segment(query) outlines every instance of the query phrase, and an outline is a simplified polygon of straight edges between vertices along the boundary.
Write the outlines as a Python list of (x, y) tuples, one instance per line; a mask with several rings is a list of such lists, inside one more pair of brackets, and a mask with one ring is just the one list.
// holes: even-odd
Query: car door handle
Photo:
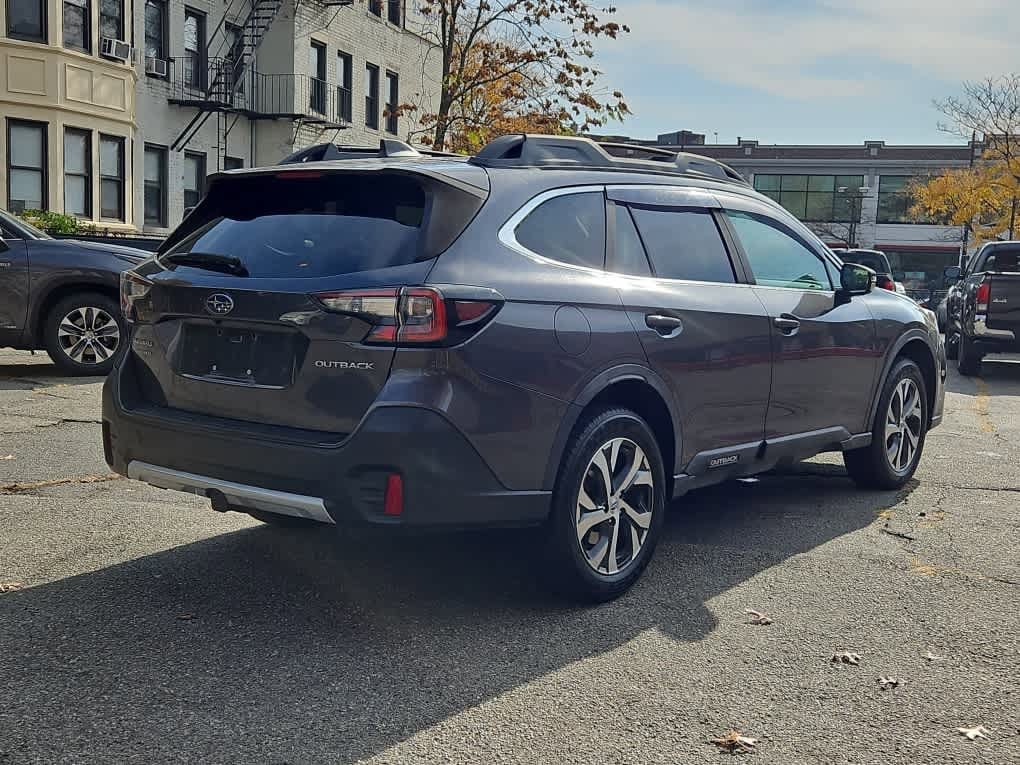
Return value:
[(783, 334), (792, 335), (796, 333), (800, 326), (800, 321), (792, 316), (786, 315), (782, 315), (773, 319), (774, 326), (780, 330)]
[(683, 323), (681, 319), (671, 316), (659, 314), (648, 314), (646, 317), (646, 325), (661, 335), (668, 338), (675, 337), (681, 333), (683, 329)]

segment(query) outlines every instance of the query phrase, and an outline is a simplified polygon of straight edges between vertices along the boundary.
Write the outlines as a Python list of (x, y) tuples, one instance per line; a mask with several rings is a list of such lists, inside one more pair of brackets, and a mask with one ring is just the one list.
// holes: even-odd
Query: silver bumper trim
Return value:
[(311, 519), (325, 523), (335, 523), (327, 512), (321, 498), (266, 489), (198, 475), (137, 461), (131, 461), (128, 466), (128, 477), (160, 488), (181, 491), (209, 497), (211, 491), (222, 493), (230, 506)]
[(1015, 334), (1012, 330), (990, 329), (986, 325), (987, 320), (985, 315), (975, 315), (973, 326), (973, 330), (975, 338), (1003, 339), (1004, 340), (1015, 340)]

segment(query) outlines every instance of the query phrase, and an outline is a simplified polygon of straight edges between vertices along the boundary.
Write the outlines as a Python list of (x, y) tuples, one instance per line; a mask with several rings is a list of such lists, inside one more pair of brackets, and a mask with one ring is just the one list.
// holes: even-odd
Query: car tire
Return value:
[(850, 477), (861, 487), (888, 490), (901, 488), (913, 476), (922, 453), (929, 421), (928, 401), (923, 373), (912, 359), (900, 359), (889, 373), (883, 386), (872, 429), (872, 441), (869, 446), (844, 452), (844, 463)]
[(660, 449), (652, 430), (638, 414), (624, 408), (609, 408), (595, 412), (585, 419), (568, 445), (557, 481), (550, 517), (544, 529), (550, 581), (564, 594), (573, 599), (588, 602), (604, 602), (620, 596), (636, 582), (649, 562), (661, 534), (665, 511), (665, 474)]
[(960, 335), (956, 332), (951, 331), (947, 333), (945, 343), (946, 356), (948, 360), (956, 360), (959, 353), (959, 347)]
[(65, 297), (52, 307), (44, 318), (43, 337), (46, 350), (55, 365), (64, 373), (77, 376), (96, 375), (107, 375), (126, 348), (127, 328), (117, 303), (105, 295), (89, 292), (81, 292)]
[(961, 333), (960, 338), (957, 359), (957, 367), (960, 374), (966, 376), (975, 376), (979, 375), (981, 370), (982, 356), (978, 350), (974, 346), (973, 342), (965, 333)]
[(276, 513), (266, 512), (255, 510), (243, 509), (241, 511), (266, 524), (279, 527), (296, 528), (305, 528), (322, 527), (328, 525), (313, 519)]

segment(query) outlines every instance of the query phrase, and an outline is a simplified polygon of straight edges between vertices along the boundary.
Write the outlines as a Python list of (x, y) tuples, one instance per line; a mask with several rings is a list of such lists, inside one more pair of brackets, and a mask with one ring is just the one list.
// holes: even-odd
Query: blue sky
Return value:
[(938, 130), (941, 117), (931, 100), (959, 93), (960, 82), (1020, 70), (1020, 0), (692, 0), (618, 0), (617, 20), (631, 27), (632, 33), (599, 45), (597, 63), (604, 71), (604, 86), (622, 89), (634, 116), (602, 128), (602, 132), (618, 132), (641, 138), (684, 128), (706, 133), (708, 141), (734, 142), (738, 135), (765, 143), (861, 143), (866, 140), (884, 140), (889, 143), (934, 143), (963, 142)]

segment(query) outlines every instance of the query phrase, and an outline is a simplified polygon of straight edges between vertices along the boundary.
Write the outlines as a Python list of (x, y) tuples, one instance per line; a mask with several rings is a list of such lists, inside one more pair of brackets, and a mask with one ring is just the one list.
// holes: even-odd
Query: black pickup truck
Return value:
[(959, 280), (950, 292), (947, 301), (947, 352), (950, 358), (956, 357), (960, 374), (979, 375), (982, 359), (986, 354), (1020, 352), (1020, 241), (988, 242), (975, 255), (965, 270), (953, 266), (945, 270), (947, 280)]

